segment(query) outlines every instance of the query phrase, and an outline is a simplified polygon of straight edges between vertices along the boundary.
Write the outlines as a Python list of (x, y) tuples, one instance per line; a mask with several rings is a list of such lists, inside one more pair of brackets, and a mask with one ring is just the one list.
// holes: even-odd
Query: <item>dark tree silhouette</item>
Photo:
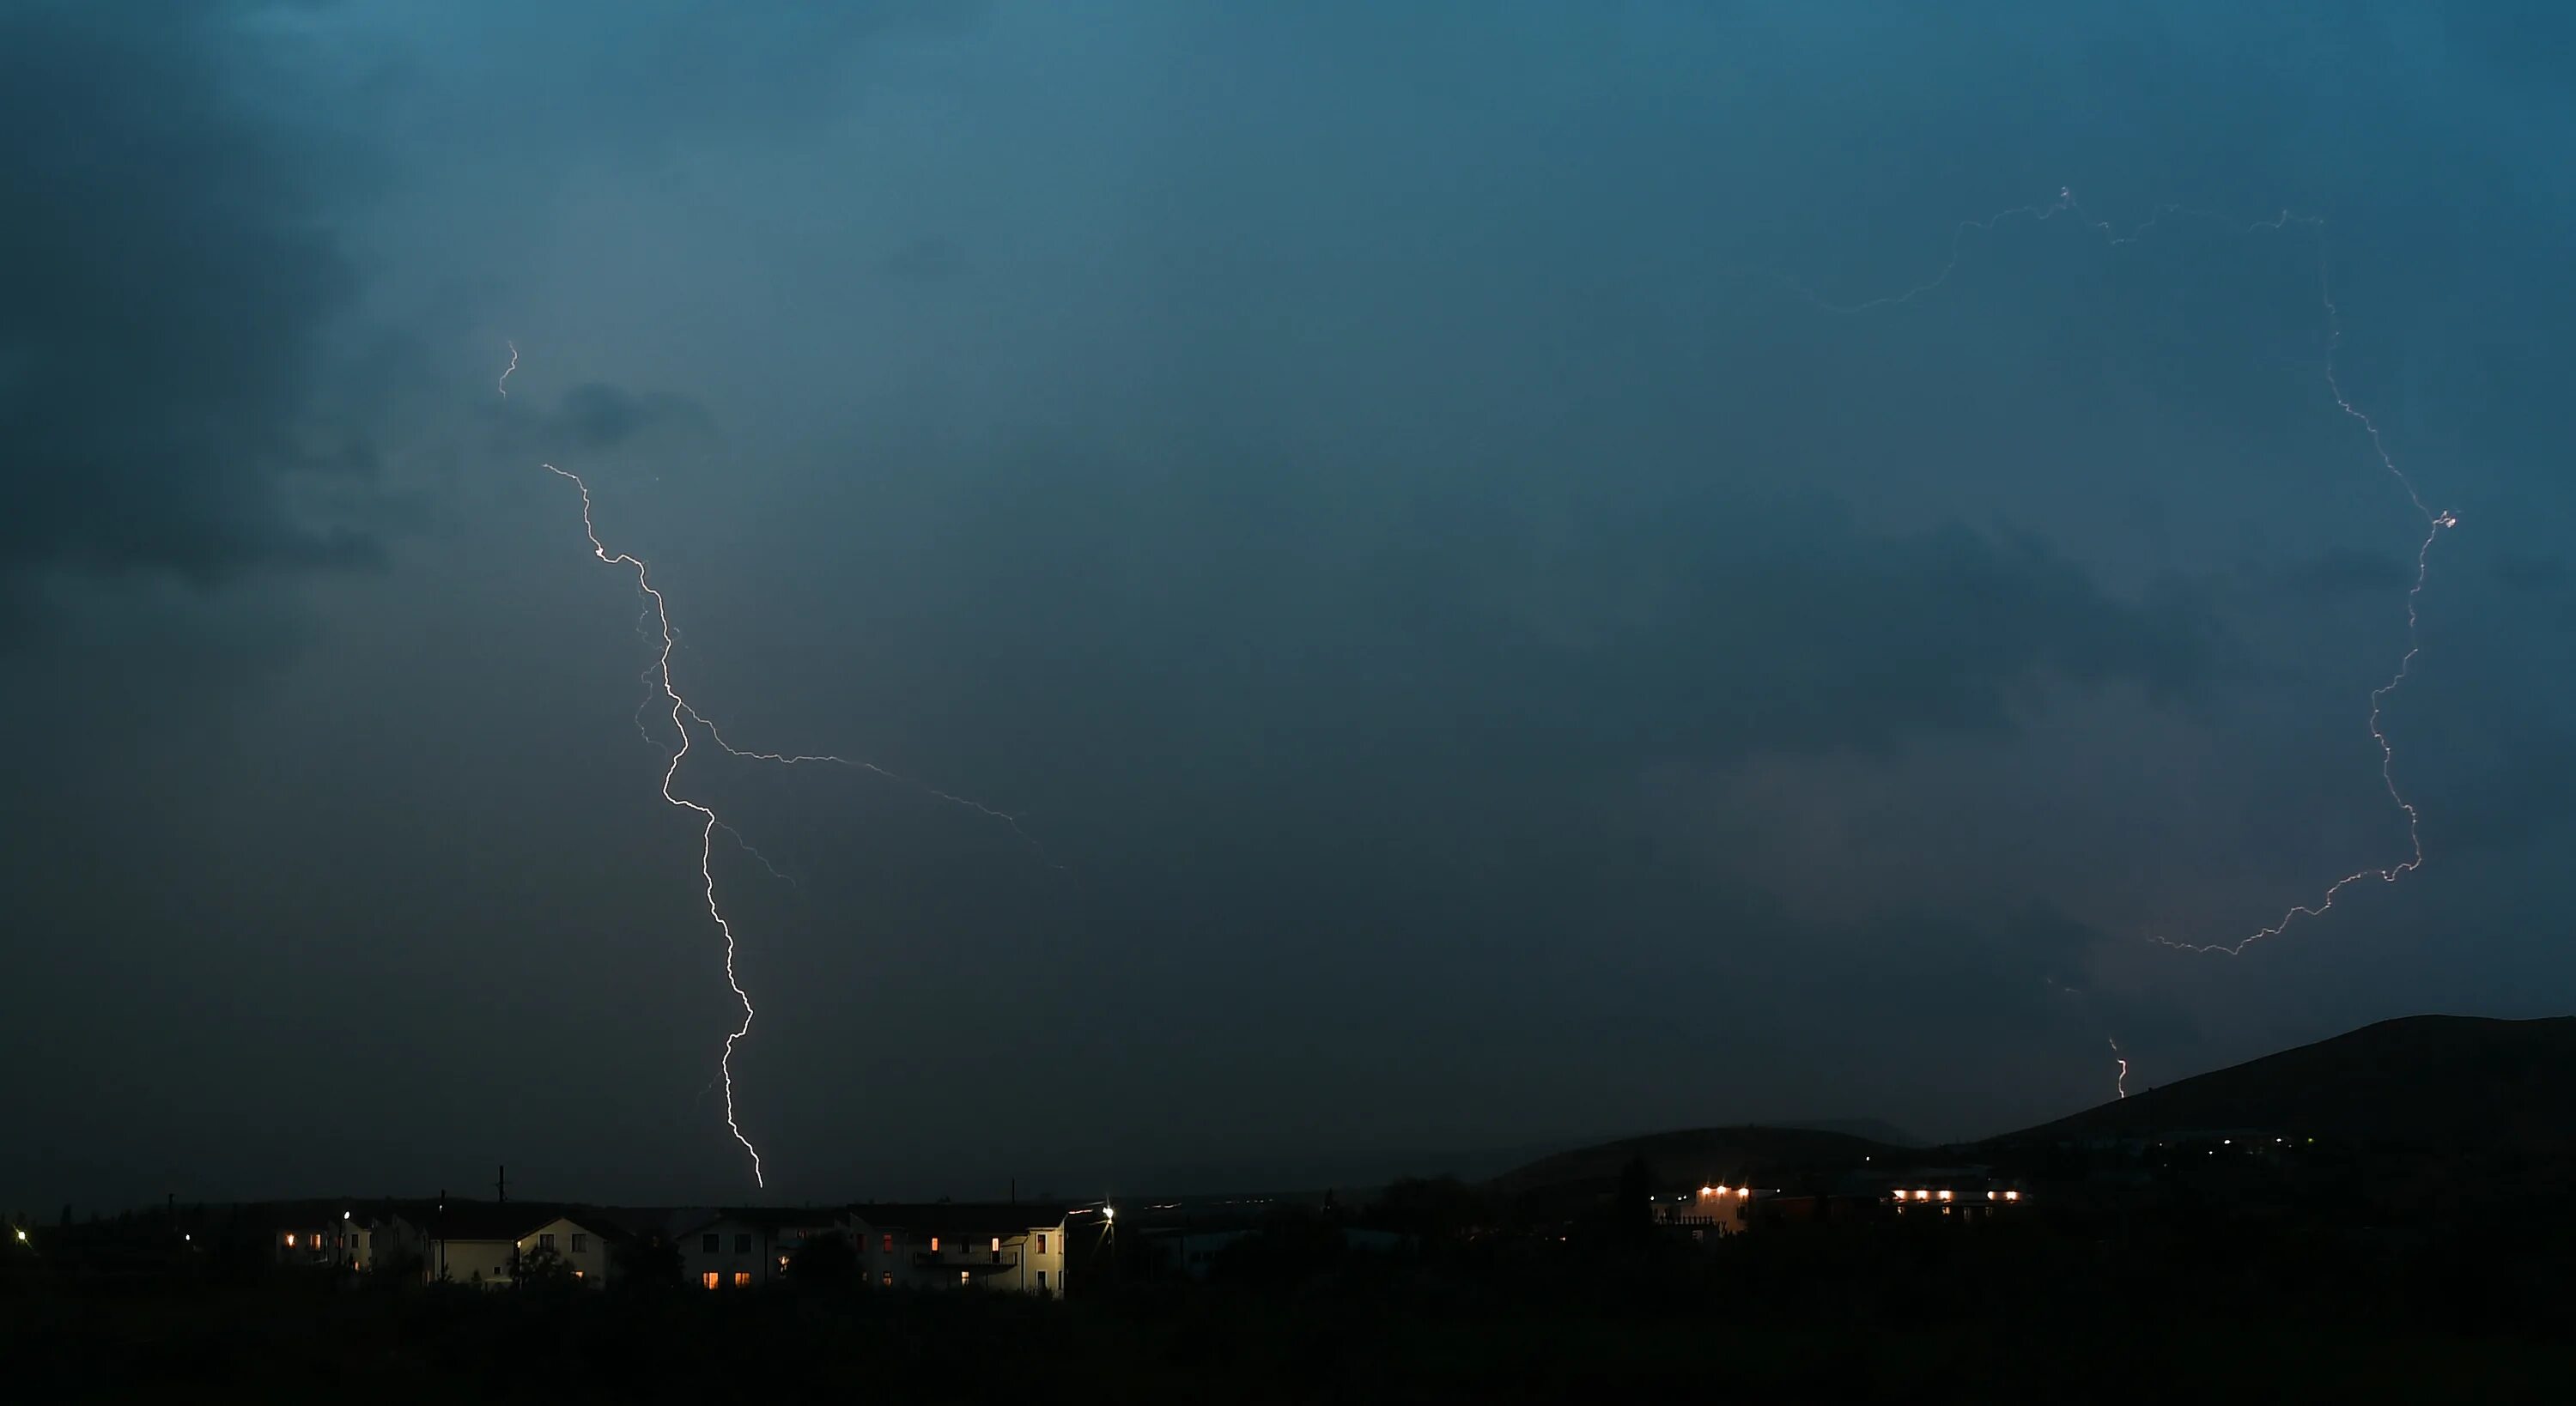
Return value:
[(683, 1283), (684, 1263), (677, 1245), (657, 1234), (619, 1243), (612, 1252), (616, 1266), (616, 1284), (636, 1288), (673, 1288)]
[(858, 1271), (857, 1257), (848, 1240), (837, 1232), (808, 1238), (792, 1255), (788, 1268), (788, 1279), (800, 1287), (815, 1288), (835, 1288), (847, 1285), (855, 1279)]
[(535, 1290), (549, 1290), (567, 1287), (573, 1283), (571, 1267), (556, 1250), (549, 1246), (542, 1246), (518, 1254), (512, 1278), (520, 1288)]
[(1650, 1170), (1642, 1157), (1632, 1157), (1620, 1172), (1614, 1208), (1614, 1228), (1622, 1238), (1643, 1239), (1651, 1232), (1651, 1207), (1652, 1179)]

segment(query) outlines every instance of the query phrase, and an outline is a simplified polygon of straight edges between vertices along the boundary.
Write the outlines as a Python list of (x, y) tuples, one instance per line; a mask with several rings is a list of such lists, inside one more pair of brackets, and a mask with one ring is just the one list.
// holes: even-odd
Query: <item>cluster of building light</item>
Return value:
[[(1928, 1202), (1936, 1200), (1944, 1203), (1953, 1202), (1956, 1193), (1949, 1189), (1934, 1190), (1925, 1188), (1911, 1190), (1898, 1189), (1893, 1192), (1894, 1201), (1901, 1203), (1910, 1199), (1916, 1202)], [(1990, 1189), (1984, 1194), (1989, 1201), (1999, 1200), (2016, 1202), (2021, 1198), (2018, 1190), (1995, 1191)]]
[(1752, 1189), (1748, 1186), (1732, 1188), (1723, 1185), (1703, 1186), (1698, 1193), (1702, 1198), (1715, 1197), (1724, 1197), (1731, 1194), (1740, 1198), (1749, 1197)]

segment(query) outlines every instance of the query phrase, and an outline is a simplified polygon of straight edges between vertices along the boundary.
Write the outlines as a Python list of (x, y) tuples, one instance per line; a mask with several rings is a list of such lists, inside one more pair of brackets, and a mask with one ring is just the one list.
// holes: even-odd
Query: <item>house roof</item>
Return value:
[(433, 1209), (422, 1227), (433, 1240), (516, 1241), (562, 1214), (559, 1207), (537, 1203), (498, 1203), (467, 1202), (451, 1203), (442, 1210)]
[(434, 1209), (419, 1223), (429, 1238), (453, 1241), (517, 1241), (560, 1219), (609, 1240), (631, 1238), (631, 1233), (619, 1219), (591, 1208), (550, 1203), (513, 1203), (451, 1202), (442, 1213)]
[(690, 1234), (720, 1222), (730, 1222), (775, 1231), (837, 1226), (846, 1213), (844, 1207), (828, 1206), (796, 1208), (775, 1207), (708, 1208), (674, 1218), (671, 1222), (673, 1234)]
[(1068, 1208), (1060, 1203), (938, 1203), (862, 1203), (849, 1206), (850, 1213), (873, 1229), (905, 1229), (970, 1236), (1011, 1235), (1058, 1228), (1067, 1218)]

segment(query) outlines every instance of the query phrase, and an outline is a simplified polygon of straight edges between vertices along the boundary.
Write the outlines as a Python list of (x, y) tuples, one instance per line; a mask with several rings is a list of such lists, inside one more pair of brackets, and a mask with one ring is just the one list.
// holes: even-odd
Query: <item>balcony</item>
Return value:
[(913, 1253), (911, 1263), (917, 1269), (990, 1274), (1015, 1269), (1019, 1264), (1016, 1250), (992, 1251), (987, 1248), (961, 1249), (936, 1251), (918, 1250)]

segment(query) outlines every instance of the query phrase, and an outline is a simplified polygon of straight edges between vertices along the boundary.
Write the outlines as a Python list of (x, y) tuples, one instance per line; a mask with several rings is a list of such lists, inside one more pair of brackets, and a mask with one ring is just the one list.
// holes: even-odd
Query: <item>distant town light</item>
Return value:
[(1736, 1195), (1740, 1198), (1749, 1197), (1751, 1190), (1750, 1186), (1745, 1186), (1736, 1188)]
[(1930, 1198), (1930, 1192), (1926, 1189), (1917, 1189), (1914, 1193), (1914, 1199), (1918, 1201), (1928, 1201)]
[(294, 1247), (296, 1240), (294, 1233), (287, 1233), (284, 1238), (284, 1243), (286, 1247), (290, 1248)]
[(1993, 1190), (1989, 1190), (1986, 1194), (1987, 1198), (1991, 1201), (1998, 1198), (1998, 1193)]
[(1115, 1214), (1114, 1206), (1104, 1206), (1103, 1211), (1104, 1218), (1110, 1220), (1114, 1220)]
[(351, 1219), (351, 1213), (344, 1209), (342, 1220), (347, 1221)]
[(1944, 1189), (1939, 1192), (1939, 1200), (1946, 1203), (1953, 1199), (1953, 1192), (1948, 1189)]
[(2020, 1193), (2016, 1190), (2005, 1192), (2005, 1199), (2008, 1201), (2018, 1201)]
[(15, 1237), (18, 1242), (23, 1243), (27, 1242), (28, 1238), (27, 1231), (23, 1228), (17, 1228), (15, 1231)]

